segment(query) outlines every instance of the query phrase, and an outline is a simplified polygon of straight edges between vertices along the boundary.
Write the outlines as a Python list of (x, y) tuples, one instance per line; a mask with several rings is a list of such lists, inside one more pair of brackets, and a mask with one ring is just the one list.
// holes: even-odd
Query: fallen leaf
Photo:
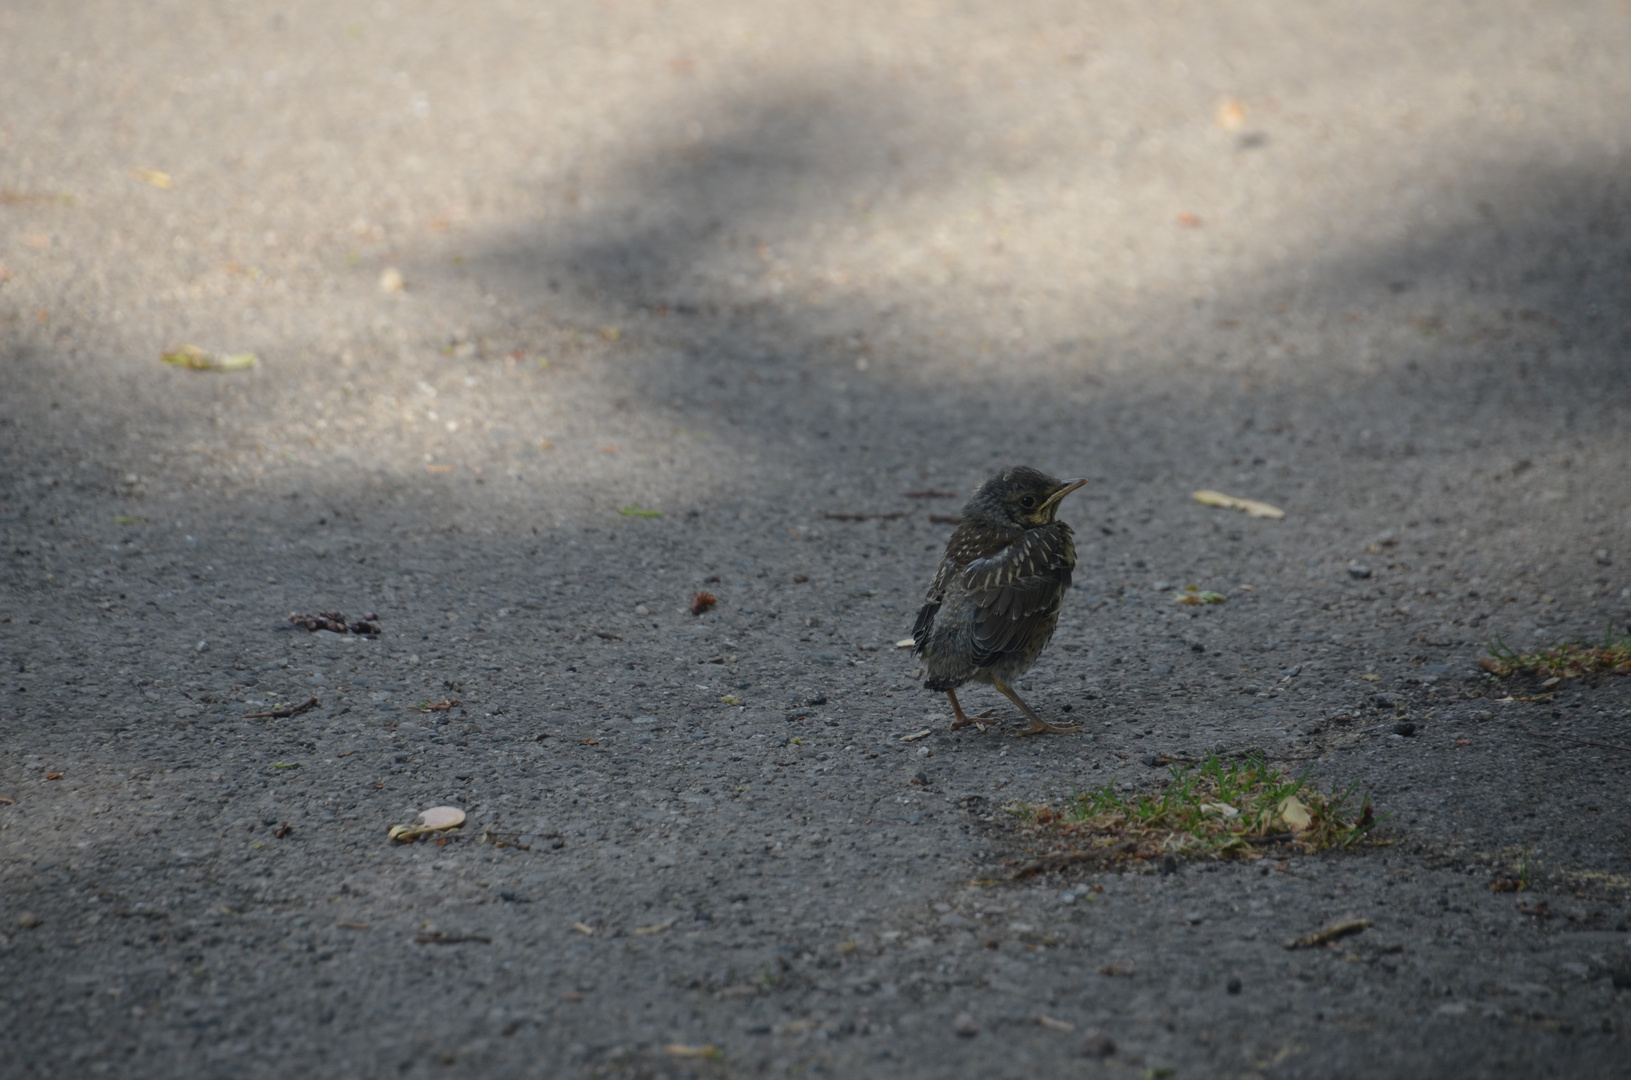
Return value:
[(1191, 606), (1215, 604), (1226, 602), (1227, 598), (1224, 594), (1207, 590), (1200, 590), (1197, 586), (1191, 585), (1184, 590), (1173, 594), (1172, 599), (1178, 603)]
[(419, 705), (412, 707), (417, 711), (428, 713), (447, 711), (462, 704), (458, 699), (444, 699), (443, 701), (437, 702), (422, 701)]
[(642, 509), (637, 502), (626, 507), (620, 508), (619, 513), (624, 516), (629, 516), (647, 518), (659, 518), (663, 516), (660, 510)]
[(1246, 107), (1241, 101), (1230, 99), (1221, 103), (1216, 111), (1215, 120), (1219, 127), (1226, 131), (1234, 132), (1239, 130), (1245, 126), (1248, 115)]
[(693, 615), (699, 616), (713, 607), (717, 604), (717, 598), (712, 594), (706, 591), (698, 591), (693, 596), (690, 603), (690, 609)]
[(737, 695), (732, 694), (728, 694), (721, 697), (720, 701), (730, 706), (740, 706), (744, 704), (744, 699)]
[(1380, 675), (1373, 673), (1367, 673), (1358, 676), (1359, 680), (1370, 682), (1375, 682), (1380, 680)]
[(671, 1044), (666, 1047), (666, 1052), (671, 1056), (683, 1058), (701, 1058), (716, 1059), (722, 1056), (721, 1052), (717, 1047), (710, 1045), (694, 1046), (679, 1044)]
[(1281, 801), (1277, 812), (1278, 818), (1295, 832), (1303, 831), (1311, 824), (1312, 818), (1308, 807), (1294, 795), (1290, 795)]
[(49, 781), (58, 780), (62, 778), (63, 774), (59, 772), (45, 773), (45, 779)]
[(900, 737), (899, 741), (906, 742), (916, 741), (929, 736), (933, 730), (929, 728), (925, 728), (917, 732), (905, 735)]
[(378, 280), (378, 287), (381, 292), (388, 293), (399, 293), (405, 289), (405, 281), (401, 272), (396, 267), (386, 267), (381, 273)]
[(1266, 503), (1231, 496), (1210, 490), (1201, 490), (1193, 493), (1193, 498), (1205, 505), (1244, 510), (1250, 517), (1276, 519), (1284, 518), (1285, 514), (1283, 510)]
[(1315, 947), (1363, 931), (1372, 925), (1372, 921), (1368, 919), (1349, 918), (1328, 925), (1318, 930), (1300, 936), (1285, 944), (1287, 949)]
[(133, 167), (131, 173), (134, 178), (161, 190), (168, 190), (174, 187), (173, 178), (165, 172), (137, 167)]

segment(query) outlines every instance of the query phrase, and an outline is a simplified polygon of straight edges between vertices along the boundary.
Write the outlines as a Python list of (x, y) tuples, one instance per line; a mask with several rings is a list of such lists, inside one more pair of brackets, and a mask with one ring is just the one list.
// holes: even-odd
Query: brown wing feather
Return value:
[(974, 662), (977, 667), (991, 666), (1009, 652), (1022, 650), (1032, 634), (1046, 620), (1054, 616), (1069, 585), (1075, 556), (1070, 529), (1061, 522), (1028, 531), (997, 554), (971, 562), (962, 570), (964, 590), (979, 610), (974, 629)]

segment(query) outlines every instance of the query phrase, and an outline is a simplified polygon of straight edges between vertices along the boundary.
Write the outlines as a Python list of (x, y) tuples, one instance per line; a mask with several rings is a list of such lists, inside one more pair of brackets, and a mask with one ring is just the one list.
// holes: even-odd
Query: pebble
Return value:
[(1393, 733), (1402, 736), (1411, 736), (1415, 734), (1417, 730), (1417, 726), (1414, 722), (1408, 721), (1402, 721), (1394, 725), (1392, 729)]
[(24, 929), (32, 929), (38, 927), (41, 923), (41, 919), (37, 916), (30, 912), (25, 911), (18, 914), (16, 918), (16, 922), (18, 926)]
[(969, 1038), (978, 1034), (979, 1028), (971, 1014), (967, 1012), (962, 1012), (957, 1015), (953, 1022), (953, 1028), (958, 1037)]
[(1227, 980), (1226, 987), (1226, 993), (1230, 995), (1239, 995), (1242, 990), (1242, 981), (1237, 977), (1232, 977)]
[(650, 615), (650, 610), (645, 604), (639, 604), (634, 609), (634, 614), (641, 617), (645, 617)]
[(1347, 568), (1350, 577), (1357, 579), (1368, 579), (1373, 575), (1370, 567), (1362, 565), (1352, 565)]

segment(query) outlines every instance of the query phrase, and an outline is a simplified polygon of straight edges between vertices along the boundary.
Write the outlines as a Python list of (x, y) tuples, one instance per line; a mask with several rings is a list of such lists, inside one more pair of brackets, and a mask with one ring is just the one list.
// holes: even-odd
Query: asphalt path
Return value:
[[(0, 1000), (0, 1072), (8, 1076), (1157, 1077), (1621, 1076), (1631, 1027), (1630, 679), (1498, 680), (1477, 666), (1493, 643), (1524, 650), (1630, 632), (1631, 6), (1614, 4), (1108, 4), (221, 3), (0, 3)], [(1083, 733), (1031, 739), (961, 729), (901, 648), (963, 498), (1006, 463), (1091, 479), (1064, 507), (1081, 557), (1054, 644), (1019, 689), (1045, 716), (1082, 722)], [(1013, 811), (1110, 784), (1150, 793), (1178, 759), (1255, 754), (1323, 789), (1367, 791), (1382, 820), (1367, 843), (1340, 853), (1010, 875), (1032, 846)], [(451, 836), (397, 845), (386, 831), (439, 804), (468, 815)], [(377, 636), (299, 629), (291, 612), (373, 617)], [(1287, 940), (1348, 916), (1372, 926), (1329, 947), (1287, 950)], [(1198, 488), (1274, 503), (1278, 521), (1196, 503)], [(187, 347), (253, 367), (202, 371), (160, 360)], [(1000, 696), (973, 688), (963, 703), (1015, 722)], [(1189, 584), (1227, 597), (1216, 605), (1174, 604)]]

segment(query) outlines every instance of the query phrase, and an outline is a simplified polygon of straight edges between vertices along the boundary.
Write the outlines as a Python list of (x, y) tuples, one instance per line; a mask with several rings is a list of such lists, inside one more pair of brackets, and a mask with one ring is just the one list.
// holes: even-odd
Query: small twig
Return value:
[(1136, 851), (1137, 847), (1136, 843), (1130, 841), (1108, 848), (1052, 854), (1022, 864), (1010, 873), (1009, 880), (1017, 880), (1045, 870), (1081, 863), (1110, 861), (1114, 856)]
[(1579, 745), (1631, 753), (1631, 747), (1579, 739), (1565, 735), (1549, 735), (1532, 731), (1520, 726), (1520, 730), (1530, 737), (1543, 740), (1557, 739)]
[(594, 632), (596, 636), (606, 640), (617, 641), (625, 640), (619, 635), (606, 631), (598, 630)]
[(1348, 919), (1334, 923), (1315, 931), (1300, 936), (1286, 943), (1287, 949), (1306, 948), (1320, 946), (1346, 936), (1364, 931), (1372, 925), (1372, 921), (1368, 919)]
[(305, 702), (299, 705), (285, 707), (265, 712), (244, 714), (242, 718), (247, 719), (272, 718), (287, 718), (299, 715), (318, 707), (320, 703), (318, 697), (312, 696)]
[(823, 513), (824, 518), (832, 520), (860, 522), (871, 520), (886, 520), (902, 518), (908, 515), (906, 511), (871, 514), (864, 513), (836, 512)]
[(491, 943), (491, 936), (476, 934), (446, 934), (434, 932), (417, 935), (414, 940), (419, 944), (454, 944), (470, 942), (485, 943)]

